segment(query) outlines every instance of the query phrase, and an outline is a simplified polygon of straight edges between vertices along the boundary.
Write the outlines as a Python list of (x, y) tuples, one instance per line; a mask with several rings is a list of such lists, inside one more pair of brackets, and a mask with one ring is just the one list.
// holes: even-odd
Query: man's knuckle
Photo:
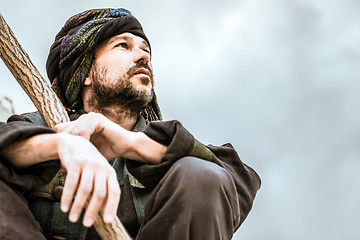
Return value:
[(94, 197), (98, 199), (98, 200), (102, 200), (106, 198), (106, 192), (104, 191), (97, 191), (96, 193), (95, 191)]
[(82, 114), (78, 119), (78, 120), (83, 119), (92, 114), (90, 113), (86, 114)]
[(116, 176), (116, 172), (114, 168), (110, 166), (111, 167), (107, 167), (106, 172), (107, 170), (107, 175), (111, 177), (112, 177)]
[(74, 182), (71, 181), (67, 183), (66, 186), (67, 188), (72, 190), (76, 188), (77, 184)]
[(92, 190), (92, 186), (87, 184), (88, 185), (83, 185), (81, 189), (82, 192), (86, 193), (90, 193)]
[(65, 184), (69, 187), (76, 187), (78, 184), (78, 175), (74, 175), (76, 174), (72, 175), (68, 175), (66, 179)]
[(121, 191), (119, 186), (117, 185), (112, 185), (114, 186), (110, 186), (109, 190), (110, 194), (115, 195), (119, 195)]
[(80, 155), (75, 155), (73, 156), (71, 164), (73, 168), (78, 168), (85, 162), (85, 158), (83, 157), (79, 154)]
[(104, 173), (106, 170), (105, 171), (106, 167), (103, 163), (102, 163), (98, 161), (94, 161), (91, 163), (93, 168), (99, 173)]
[(115, 177), (117, 175), (116, 170), (112, 167), (109, 168), (110, 174), (113, 174)]

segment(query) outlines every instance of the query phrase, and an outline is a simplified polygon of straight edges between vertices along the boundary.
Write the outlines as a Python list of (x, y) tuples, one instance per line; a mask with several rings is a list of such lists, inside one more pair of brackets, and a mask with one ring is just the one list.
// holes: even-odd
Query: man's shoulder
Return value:
[(33, 112), (29, 112), (20, 114), (19, 115), (17, 114), (10, 116), (8, 120), (6, 121), (9, 122), (20, 121), (24, 121), (34, 123), (40, 126), (42, 126), (47, 127), (46, 123), (43, 120), (39, 112), (37, 111)]
[(37, 110), (36, 112), (32, 112), (24, 113), (21, 115), (27, 118), (32, 122), (37, 124), (41, 126), (47, 126), (45, 122), (43, 120), (39, 112)]

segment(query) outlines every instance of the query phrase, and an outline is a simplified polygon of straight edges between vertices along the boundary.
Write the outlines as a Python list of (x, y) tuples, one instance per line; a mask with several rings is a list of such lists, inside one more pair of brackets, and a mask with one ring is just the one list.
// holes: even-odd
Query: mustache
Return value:
[(134, 66), (130, 68), (127, 72), (127, 74), (129, 78), (133, 76), (136, 71), (142, 68), (144, 68), (148, 70), (149, 70), (150, 74), (150, 78), (153, 79), (153, 72), (149, 65), (145, 63), (141, 62), (139, 63), (138, 63)]

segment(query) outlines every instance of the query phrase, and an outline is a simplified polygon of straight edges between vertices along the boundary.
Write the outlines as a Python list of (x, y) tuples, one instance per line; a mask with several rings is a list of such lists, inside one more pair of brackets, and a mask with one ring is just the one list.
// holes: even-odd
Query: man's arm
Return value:
[(161, 161), (163, 156), (167, 149), (167, 147), (153, 140), (143, 133), (141, 132), (133, 132), (125, 129), (98, 113), (82, 114), (77, 120), (67, 123), (58, 124), (54, 129), (58, 132), (68, 133), (89, 139), (104, 156), (109, 160), (111, 160), (117, 157), (121, 157), (149, 164), (159, 164)]
[(261, 184), (261, 180), (255, 171), (241, 161), (235, 150), (230, 144), (226, 144), (220, 147), (210, 146), (205, 146), (194, 138), (178, 121), (158, 122), (151, 122), (147, 127), (143, 133), (136, 133), (128, 131), (99, 114), (92, 113), (82, 115), (78, 120), (69, 123), (61, 124), (54, 127), (59, 131), (66, 132), (84, 137), (91, 140), (104, 156), (110, 159), (116, 156), (121, 156), (133, 160), (141, 160), (139, 161), (127, 161), (127, 166), (131, 174), (137, 178), (147, 189), (153, 189), (176, 160), (186, 156), (192, 156), (203, 159), (205, 161), (210, 161), (226, 169), (233, 179), (235, 183), (238, 193), (238, 198), (241, 210), (240, 213), (241, 216), (240, 223), (242, 223), (251, 209), (255, 196)]
[(31, 137), (27, 139), (15, 142), (5, 147), (0, 150), (0, 154), (8, 160), (14, 167), (21, 168), (25, 168), (35, 164), (47, 161), (53, 159), (59, 159), (58, 152), (57, 154), (59, 138), (64, 137), (64, 134), (40, 134)]
[[(91, 194), (91, 199), (85, 214), (83, 224), (88, 227), (92, 225), (99, 210), (105, 205), (104, 210), (104, 222), (110, 222), (115, 218), (120, 197), (120, 190), (115, 171), (108, 162), (90, 142), (83, 138), (65, 133), (58, 133), (54, 134), (42, 134), (36, 135), (24, 140), (16, 141), (0, 150), (0, 154), (10, 162), (14, 166), (20, 168), (25, 168), (34, 164), (54, 159), (60, 159), (61, 165), (68, 171), (61, 202), (61, 208), (64, 212), (68, 211), (73, 201), (69, 216), (70, 221), (74, 222), (78, 219), (87, 199)], [(76, 196), (74, 202), (73, 200), (76, 191)]]

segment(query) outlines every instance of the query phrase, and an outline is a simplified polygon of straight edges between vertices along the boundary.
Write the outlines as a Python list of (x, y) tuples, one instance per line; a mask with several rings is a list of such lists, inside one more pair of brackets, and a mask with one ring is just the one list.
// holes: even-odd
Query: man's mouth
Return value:
[(143, 68), (139, 68), (141, 69), (136, 70), (133, 75), (143, 74), (149, 76), (147, 77), (151, 78), (151, 72), (147, 69)]

